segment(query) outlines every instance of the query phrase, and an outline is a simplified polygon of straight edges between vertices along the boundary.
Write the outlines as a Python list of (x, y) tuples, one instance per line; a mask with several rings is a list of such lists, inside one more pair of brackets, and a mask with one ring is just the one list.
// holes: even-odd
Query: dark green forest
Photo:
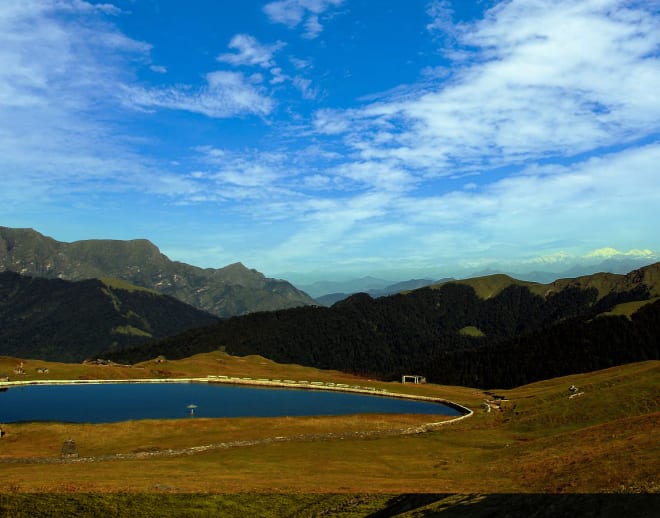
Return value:
[(194, 327), (204, 326), (217, 322), (217, 318), (171, 297), (129, 286), (125, 289), (94, 279), (75, 282), (58, 279), (33, 278), (6, 271), (0, 273), (0, 354), (25, 358), (36, 358), (55, 361), (74, 362), (97, 357), (102, 350), (139, 345), (153, 339), (173, 335)]
[[(449, 283), (436, 289), (424, 288), (408, 293), (373, 299), (367, 294), (357, 294), (328, 308), (307, 307), (235, 317), (214, 325), (137, 347), (109, 353), (111, 360), (134, 363), (161, 355), (175, 359), (222, 348), (233, 355), (259, 354), (278, 362), (295, 363), (327, 369), (335, 369), (389, 380), (399, 378), (404, 372), (425, 375), (430, 382), (471, 386), (505, 388), (565, 374), (590, 371), (624, 363), (658, 358), (660, 338), (660, 302), (649, 303), (629, 318), (625, 316), (604, 316), (600, 314), (623, 302), (647, 300), (650, 292), (644, 284), (627, 291), (613, 292), (599, 299), (596, 288), (567, 287), (545, 297), (532, 293), (527, 287), (512, 284), (492, 298), (480, 299), (471, 286)], [(479, 336), (466, 332), (466, 328), (479, 329)]]

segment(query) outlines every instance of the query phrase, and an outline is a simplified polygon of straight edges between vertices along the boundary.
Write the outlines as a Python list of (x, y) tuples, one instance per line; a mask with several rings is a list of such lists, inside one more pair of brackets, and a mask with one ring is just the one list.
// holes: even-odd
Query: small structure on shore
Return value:
[(75, 443), (72, 439), (68, 439), (63, 443), (60, 457), (64, 459), (67, 458), (75, 458), (79, 457), (79, 453), (77, 447)]
[(186, 407), (190, 410), (189, 411), (190, 416), (194, 416), (195, 410), (197, 407), (198, 406), (194, 404), (190, 404)]
[(424, 376), (418, 375), (403, 375), (402, 378), (402, 383), (410, 383), (419, 384), (426, 383), (426, 379)]

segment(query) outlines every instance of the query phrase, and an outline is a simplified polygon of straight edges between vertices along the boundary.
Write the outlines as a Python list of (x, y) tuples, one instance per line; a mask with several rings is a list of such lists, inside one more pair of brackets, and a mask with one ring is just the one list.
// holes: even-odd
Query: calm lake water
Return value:
[(461, 415), (456, 409), (441, 404), (384, 397), (325, 391), (279, 389), (192, 383), (164, 383), (136, 384), (92, 384), (33, 386), (13, 387), (5, 391), (0, 391), (0, 423), (35, 421), (51, 421), (89, 423), (103, 423), (143, 419), (162, 419), (190, 417), (188, 405), (195, 404), (195, 417), (264, 417), (330, 415), (344, 415), (361, 413), (436, 414), (455, 416)]

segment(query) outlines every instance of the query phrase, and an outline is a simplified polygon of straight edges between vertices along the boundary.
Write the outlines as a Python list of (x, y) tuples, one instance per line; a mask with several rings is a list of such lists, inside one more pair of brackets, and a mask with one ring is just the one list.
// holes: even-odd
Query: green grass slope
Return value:
[(518, 286), (523, 286), (528, 288), (535, 293), (542, 290), (538, 283), (518, 280), (504, 274), (495, 274), (486, 276), (460, 280), (452, 280), (430, 286), (435, 289), (449, 283), (458, 284), (469, 286), (473, 288), (478, 297), (485, 299), (493, 298), (500, 293), (506, 288), (513, 285)]

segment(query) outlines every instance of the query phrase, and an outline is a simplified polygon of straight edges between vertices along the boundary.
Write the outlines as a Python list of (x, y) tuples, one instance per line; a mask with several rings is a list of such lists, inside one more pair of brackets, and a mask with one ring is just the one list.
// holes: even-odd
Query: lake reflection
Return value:
[(130, 384), (96, 384), (32, 386), (14, 387), (0, 394), (0, 422), (48, 421), (100, 423), (145, 419), (161, 419), (190, 417), (190, 405), (195, 405), (194, 415), (198, 417), (259, 417), (337, 415), (366, 413), (419, 414), (437, 414), (457, 416), (461, 413), (445, 405), (435, 403), (366, 395), (326, 391), (279, 389), (197, 383), (134, 383)]

